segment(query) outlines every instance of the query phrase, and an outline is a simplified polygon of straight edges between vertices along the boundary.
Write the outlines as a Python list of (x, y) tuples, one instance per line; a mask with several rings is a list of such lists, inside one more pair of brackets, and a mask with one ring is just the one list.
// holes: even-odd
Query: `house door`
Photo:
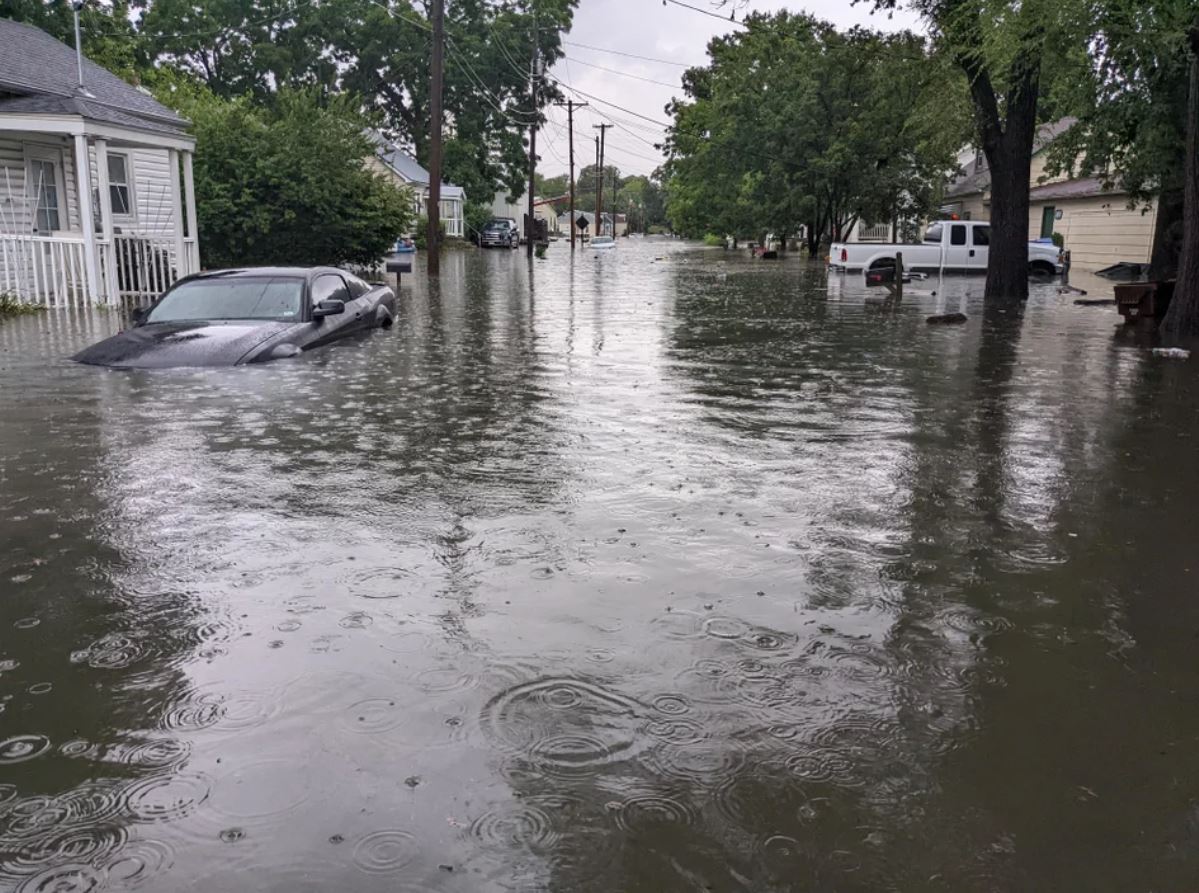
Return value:
[(27, 178), (26, 195), (30, 197), (33, 209), (31, 224), (34, 234), (49, 235), (66, 228), (65, 192), (61, 159), (57, 152), (47, 151), (33, 154), (28, 158), (26, 170)]
[(1054, 230), (1055, 218), (1055, 207), (1051, 206), (1047, 206), (1043, 209), (1042, 216), (1040, 238), (1051, 238)]

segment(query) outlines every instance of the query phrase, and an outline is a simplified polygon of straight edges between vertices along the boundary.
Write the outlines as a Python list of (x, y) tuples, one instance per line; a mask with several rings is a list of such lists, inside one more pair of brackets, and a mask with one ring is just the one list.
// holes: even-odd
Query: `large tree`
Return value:
[(1028, 295), (1028, 250), (1031, 165), (1042, 90), (1057, 71), (1085, 54), (1091, 30), (1086, 0), (875, 0), (875, 8), (889, 10), (904, 4), (920, 12), (932, 27), (934, 38), (943, 51), (952, 57), (966, 77), (974, 110), (977, 143), (986, 155), (991, 175), (991, 238), (985, 293), (988, 300), (1026, 299)]
[(839, 238), (863, 215), (888, 221), (897, 216), (918, 214), (931, 209), (941, 181), (953, 170), (953, 155), (966, 131), (964, 105), (956, 102), (952, 81), (947, 89), (923, 39), (910, 34), (882, 35), (859, 28), (843, 33), (811, 16), (783, 13), (749, 17), (744, 31), (714, 39), (709, 46), (710, 65), (684, 73), (686, 100), (670, 106), (675, 120), (667, 141), (668, 212), (676, 230), (691, 234), (712, 233), (751, 237), (770, 231), (786, 236), (805, 224), (813, 254), (823, 238)]
[(1053, 98), (1062, 111), (1078, 118), (1077, 124), (1055, 140), (1049, 151), (1049, 173), (1068, 171), (1077, 176), (1097, 176), (1126, 192), (1132, 202), (1157, 215), (1150, 273), (1155, 278), (1170, 278), (1177, 272), (1181, 239), (1189, 60), (1186, 32), (1194, 14), (1190, 0), (1091, 0), (1095, 33), (1088, 48), (1093, 63), (1079, 71), (1080, 76), (1059, 81)]
[[(430, 9), (426, 0), (326, 0), (320, 3), (294, 3), (289, 0), (149, 0), (140, 28), (147, 51), (156, 59), (178, 65), (199, 78), (219, 97), (249, 96), (266, 105), (281, 87), (316, 87), (326, 92), (350, 92), (360, 97), (365, 109), (377, 117), (391, 136), (412, 147), (419, 161), (427, 161), (430, 114), (429, 99)], [(530, 92), (530, 74), (535, 56), (546, 70), (562, 56), (561, 33), (570, 28), (577, 0), (453, 0), (446, 4), (445, 138), (443, 172), (446, 179), (464, 187), (472, 201), (489, 205), (497, 189), (519, 197), (526, 190), (528, 126), (541, 120), (542, 110), (561, 96), (555, 81), (539, 77), (536, 108)]]
[(1199, 335), (1199, 12), (1186, 33), (1191, 56), (1189, 66), (1184, 178), (1183, 244), (1174, 300), (1163, 323), (1164, 330), (1168, 335), (1194, 337)]

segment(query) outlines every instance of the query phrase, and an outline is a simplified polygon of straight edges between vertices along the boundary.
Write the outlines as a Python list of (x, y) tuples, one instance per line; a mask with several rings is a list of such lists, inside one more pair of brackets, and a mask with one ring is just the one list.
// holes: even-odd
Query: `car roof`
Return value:
[(290, 266), (263, 266), (261, 267), (243, 267), (206, 271), (187, 277), (191, 280), (198, 280), (216, 278), (231, 278), (271, 276), (306, 278), (318, 273), (335, 273), (341, 275), (349, 275), (344, 271), (335, 267), (321, 266), (310, 267)]

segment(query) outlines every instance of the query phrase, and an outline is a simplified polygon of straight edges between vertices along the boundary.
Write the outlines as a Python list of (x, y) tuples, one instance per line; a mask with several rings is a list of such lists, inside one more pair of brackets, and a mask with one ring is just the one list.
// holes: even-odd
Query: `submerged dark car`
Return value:
[(151, 368), (242, 365), (289, 357), (376, 328), (390, 328), (396, 312), (395, 295), (387, 285), (371, 285), (339, 268), (247, 268), (201, 273), (179, 281), (150, 306), (134, 312), (134, 326), (88, 348), (73, 357), (79, 363), (125, 368)]

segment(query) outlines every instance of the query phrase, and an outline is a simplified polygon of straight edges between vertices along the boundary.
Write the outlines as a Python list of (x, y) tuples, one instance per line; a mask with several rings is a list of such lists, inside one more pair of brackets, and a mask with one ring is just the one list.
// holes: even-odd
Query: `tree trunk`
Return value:
[(1180, 251), (1182, 242), (1183, 202), (1183, 192), (1178, 189), (1159, 195), (1155, 213), (1154, 238), (1149, 273), (1150, 280), (1159, 280), (1175, 278), (1178, 272)]
[(819, 248), (819, 230), (816, 222), (807, 223), (805, 236), (809, 257), (814, 258), (818, 256)]
[(1026, 300), (1028, 296), (1028, 249), (1031, 164), (1034, 144), (1042, 51), (1033, 34), (1029, 36), (1029, 48), (1012, 63), (1011, 84), (1001, 106), (988, 73), (975, 55), (964, 55), (958, 61), (968, 77), (983, 148), (990, 166), (991, 178), (990, 248), (984, 297), (987, 301), (1008, 302)]
[(1192, 53), (1187, 104), (1187, 129), (1184, 177), (1183, 240), (1178, 274), (1173, 300), (1162, 327), (1164, 332), (1173, 337), (1199, 337), (1199, 25), (1193, 27), (1189, 35)]
[(1027, 300), (1028, 294), (1029, 188), (1031, 169), (1031, 140), (1026, 151), (1021, 147), (1000, 146), (994, 153), (988, 153), (991, 172), (990, 246), (984, 296), (987, 301), (1005, 302)]

